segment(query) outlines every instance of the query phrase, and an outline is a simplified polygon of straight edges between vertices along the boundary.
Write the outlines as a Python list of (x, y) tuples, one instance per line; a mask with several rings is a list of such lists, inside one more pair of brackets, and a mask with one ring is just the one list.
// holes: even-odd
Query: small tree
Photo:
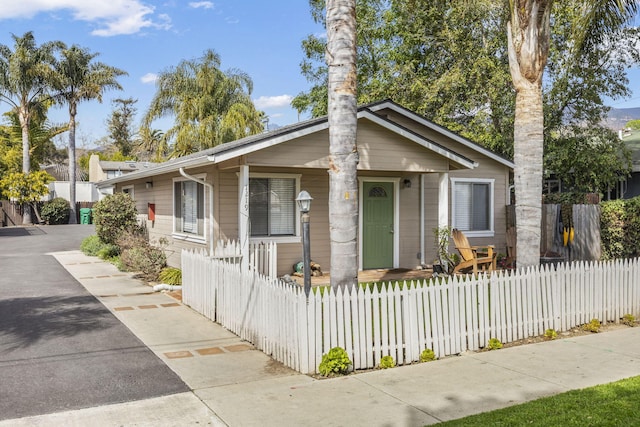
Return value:
[(5, 196), (11, 200), (16, 202), (22, 205), (26, 208), (31, 207), (40, 222), (40, 216), (38, 212), (36, 203), (49, 194), (48, 183), (54, 179), (46, 171), (37, 171), (28, 173), (13, 172), (8, 174), (0, 180), (0, 188)]
[(97, 235), (104, 243), (115, 244), (119, 236), (126, 232), (134, 229), (137, 225), (136, 217), (137, 213), (135, 203), (130, 196), (124, 193), (117, 193), (112, 195), (107, 196), (94, 205), (93, 212), (93, 219)]

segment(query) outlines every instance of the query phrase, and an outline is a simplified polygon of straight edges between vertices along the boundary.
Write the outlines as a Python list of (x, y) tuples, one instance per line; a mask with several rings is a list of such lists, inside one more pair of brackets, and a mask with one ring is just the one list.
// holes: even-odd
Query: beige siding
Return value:
[[(495, 179), (494, 194), (495, 198), (494, 219), (495, 237), (470, 239), (473, 244), (493, 243), (503, 253), (505, 245), (506, 213), (505, 205), (510, 170), (499, 162), (491, 159), (470, 148), (414, 122), (397, 116), (396, 120), (404, 126), (465, 157), (477, 162), (479, 166), (473, 170), (449, 171), (449, 160), (368, 120), (359, 121), (358, 144), (360, 157), (359, 176), (395, 178), (399, 180), (399, 266), (403, 268), (415, 268), (420, 262), (421, 241), (420, 230), (420, 176), (425, 176), (424, 203), (425, 208), (424, 229), (424, 260), (430, 265), (437, 256), (433, 229), (438, 226), (438, 204), (439, 172), (449, 172), (449, 178), (460, 177), (486, 178)], [(330, 269), (330, 251), (328, 205), (328, 132), (324, 130), (300, 139), (290, 141), (230, 160), (223, 164), (190, 170), (189, 174), (207, 173), (207, 181), (214, 184), (214, 227), (216, 239), (238, 239), (238, 165), (246, 161), (250, 168), (250, 173), (280, 173), (301, 175), (300, 188), (308, 191), (314, 199), (311, 214), (311, 257), (328, 273)], [(141, 217), (146, 222), (152, 240), (167, 239), (169, 245), (166, 251), (171, 265), (179, 266), (180, 250), (184, 248), (207, 248), (209, 244), (183, 241), (173, 234), (173, 178), (179, 177), (178, 172), (154, 177), (152, 189), (145, 189), (146, 178), (134, 182), (134, 194)], [(278, 244), (278, 275), (291, 273), (293, 264), (301, 260), (302, 249), (299, 237), (294, 237), (287, 242)], [(156, 220), (152, 223), (146, 219), (147, 203), (156, 203)], [(411, 181), (411, 188), (404, 187), (405, 178)], [(204, 215), (208, 220), (208, 210)], [(451, 215), (451, 196), (449, 210)]]
[[(134, 195), (139, 221), (147, 227), (150, 240), (155, 245), (164, 247), (167, 261), (170, 266), (180, 267), (180, 253), (183, 248), (190, 249), (204, 249), (208, 248), (208, 242), (188, 242), (173, 235), (173, 178), (180, 178), (178, 173), (166, 174), (125, 183), (124, 186), (134, 184)], [(190, 174), (195, 175), (206, 173), (206, 180), (211, 183), (213, 175), (213, 169), (200, 168), (186, 171)], [(148, 203), (155, 203), (156, 221), (148, 220)], [(205, 222), (208, 223), (209, 195), (205, 188)], [(146, 181), (152, 181), (154, 186), (150, 189), (146, 188)], [(166, 240), (167, 246), (160, 245), (161, 239)], [(123, 185), (118, 184), (116, 190), (121, 192)], [(208, 232), (205, 226), (205, 238), (208, 239)]]
[[(358, 169), (362, 171), (395, 171), (418, 172), (448, 171), (448, 160), (442, 156), (376, 124), (362, 119), (358, 124), (358, 144), (359, 160)], [(313, 135), (283, 143), (248, 155), (247, 162), (253, 166), (271, 166), (328, 169), (329, 143), (327, 130)]]

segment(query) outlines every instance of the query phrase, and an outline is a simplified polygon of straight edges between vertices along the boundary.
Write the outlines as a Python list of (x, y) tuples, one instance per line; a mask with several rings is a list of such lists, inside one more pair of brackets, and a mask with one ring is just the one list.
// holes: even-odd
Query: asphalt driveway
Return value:
[(78, 249), (82, 238), (94, 233), (93, 227), (85, 225), (65, 225), (18, 228), (0, 228), (0, 420), (136, 400), (182, 392), (190, 390), (174, 373), (80, 284), (48, 253)]

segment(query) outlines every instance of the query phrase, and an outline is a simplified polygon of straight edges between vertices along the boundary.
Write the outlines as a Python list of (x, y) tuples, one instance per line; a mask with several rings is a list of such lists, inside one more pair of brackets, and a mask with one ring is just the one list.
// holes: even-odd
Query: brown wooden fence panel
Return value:
[[(0, 226), (4, 227), (7, 226), (18, 226), (22, 225), (22, 215), (23, 211), (21, 206), (15, 203), (5, 200), (0, 201)], [(95, 204), (95, 202), (76, 202), (76, 213), (77, 223), (80, 224), (80, 208), (92, 208)], [(32, 215), (32, 220), (36, 223), (37, 219), (36, 215)], [(43, 203), (39, 203), (39, 209), (41, 209)]]
[[(600, 235), (600, 206), (595, 204), (573, 205), (574, 241), (572, 245), (564, 247), (562, 232), (559, 228), (558, 219), (560, 212), (560, 204), (542, 204), (541, 242), (541, 252), (552, 252), (560, 254), (567, 260), (599, 260), (602, 254)], [(515, 206), (510, 204), (507, 208), (507, 227), (515, 226)]]

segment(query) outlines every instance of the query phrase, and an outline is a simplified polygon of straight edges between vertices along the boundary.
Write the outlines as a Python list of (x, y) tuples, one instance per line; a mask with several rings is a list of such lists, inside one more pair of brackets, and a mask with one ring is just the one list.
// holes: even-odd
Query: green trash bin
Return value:
[(91, 224), (91, 219), (92, 209), (88, 208), (81, 208), (80, 211), (80, 224)]

